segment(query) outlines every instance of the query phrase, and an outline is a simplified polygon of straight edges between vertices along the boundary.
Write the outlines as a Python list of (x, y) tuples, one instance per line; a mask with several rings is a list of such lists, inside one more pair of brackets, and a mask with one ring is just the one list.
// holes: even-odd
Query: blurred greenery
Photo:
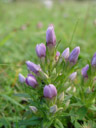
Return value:
[[(85, 59), (83, 59), (82, 64), (82, 68), (88, 58), (90, 60), (96, 49), (96, 3), (94, 2), (84, 2), (82, 3), (74, 2), (54, 3), (52, 8), (47, 8), (44, 4), (37, 2), (39, 3), (33, 2), (12, 2), (14, 3), (10, 3), (4, 4), (5, 3), (0, 3), (0, 128), (4, 125), (8, 128), (12, 127), (13, 122), (22, 118), (23, 109), (19, 103), (23, 100), (14, 96), (14, 93), (18, 92), (22, 92), (24, 91), (23, 87), (19, 84), (18, 79), (18, 73), (21, 72), (26, 76), (27, 71), (25, 67), (26, 67), (25, 62), (27, 60), (31, 60), (37, 63), (39, 63), (38, 62), (35, 51), (35, 47), (37, 43), (42, 43), (40, 42), (46, 43), (46, 30), (49, 24), (54, 24), (57, 40), (57, 41), (61, 40), (61, 44), (59, 45), (58, 49), (61, 53), (66, 47), (71, 47), (71, 51), (75, 46), (80, 46), (81, 50), (80, 56)], [(38, 24), (42, 24), (42, 28), (38, 27)], [(10, 124), (11, 121), (11, 126)]]

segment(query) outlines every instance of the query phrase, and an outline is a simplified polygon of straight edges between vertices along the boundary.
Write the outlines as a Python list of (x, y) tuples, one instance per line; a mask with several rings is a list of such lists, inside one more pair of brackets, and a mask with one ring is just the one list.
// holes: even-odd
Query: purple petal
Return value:
[(59, 57), (60, 56), (60, 52), (58, 50), (56, 53), (56, 57)]
[(44, 93), (44, 97), (52, 99), (50, 98), (52, 98), (52, 94), (49, 86), (46, 85), (44, 88), (44, 92), (42, 93)]
[(75, 64), (77, 61), (80, 51), (80, 47), (75, 47), (77, 48), (74, 48), (69, 57), (69, 62), (73, 64)]
[(53, 84), (49, 84), (50, 90), (51, 88), (52, 97), (56, 96), (57, 95), (57, 91), (55, 86)]
[(76, 77), (77, 76), (77, 72), (73, 72), (69, 77), (69, 79), (73, 81)]
[(84, 68), (83, 67), (81, 73), (84, 78), (87, 78), (88, 76), (87, 72), (89, 68), (89, 67), (88, 63)]
[(92, 59), (91, 64), (93, 67), (96, 67), (96, 53), (95, 53)]
[(26, 84), (33, 87), (34, 88), (38, 85), (36, 80), (35, 76), (31, 75), (33, 76), (29, 75), (28, 75), (26, 79)]
[(57, 91), (55, 86), (51, 84), (48, 85), (47, 84), (44, 88), (44, 92), (43, 90), (44, 95), (46, 98), (50, 98), (50, 99), (56, 96), (57, 95)]
[(50, 25), (47, 30), (46, 33), (46, 38), (47, 46), (55, 46), (56, 44), (56, 38), (53, 25)]
[(38, 74), (41, 70), (40, 66), (35, 64), (34, 63), (30, 61), (26, 61), (26, 62), (28, 69), (29, 70), (33, 72), (38, 75)]
[(41, 57), (45, 57), (46, 55), (46, 48), (44, 44), (42, 42), (41, 44), (37, 44), (36, 46), (36, 50), (37, 56), (41, 58)]
[(69, 48), (67, 48), (63, 51), (62, 55), (62, 59), (63, 58), (66, 60), (68, 60), (69, 56)]
[(20, 72), (19, 75), (19, 80), (22, 84), (23, 83), (25, 82), (25, 78)]

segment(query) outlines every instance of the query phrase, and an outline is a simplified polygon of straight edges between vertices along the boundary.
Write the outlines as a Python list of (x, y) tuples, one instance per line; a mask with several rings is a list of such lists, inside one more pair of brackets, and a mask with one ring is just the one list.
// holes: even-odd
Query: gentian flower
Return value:
[(73, 72), (69, 77), (70, 80), (72, 81), (76, 78), (77, 74), (77, 72)]
[(29, 70), (36, 74), (36, 75), (40, 74), (38, 73), (41, 72), (41, 69), (39, 65), (37, 65), (30, 61), (26, 61), (26, 62), (28, 69)]
[(91, 63), (92, 67), (96, 67), (96, 53), (95, 53), (92, 59)]
[(88, 78), (88, 76), (87, 72), (89, 68), (89, 67), (88, 63), (83, 69), (82, 67), (81, 73), (84, 78)]
[(77, 61), (80, 51), (80, 47), (75, 47), (77, 48), (74, 48), (69, 57), (69, 62), (74, 65)]
[(46, 56), (46, 48), (44, 44), (42, 42), (41, 44), (37, 44), (36, 47), (36, 52), (38, 57), (41, 58)]
[(19, 75), (19, 79), (20, 83), (24, 83), (25, 82), (25, 78), (20, 72)]
[(45, 85), (43, 93), (44, 95), (44, 97), (52, 99), (50, 98), (52, 98), (56, 96), (57, 95), (57, 91), (55, 86), (52, 84), (48, 84), (50, 85)]
[(50, 25), (47, 30), (46, 33), (46, 42), (48, 47), (54, 47), (56, 44), (56, 38), (53, 25)]
[(34, 88), (36, 88), (38, 84), (36, 80), (35, 76), (34, 76), (31, 74), (29, 74), (26, 79), (26, 84), (33, 87)]
[(65, 61), (68, 60), (69, 56), (69, 48), (67, 48), (63, 51), (62, 56), (62, 58), (66, 59), (65, 60)]
[(58, 61), (60, 54), (60, 52), (58, 50), (56, 53), (55, 60)]

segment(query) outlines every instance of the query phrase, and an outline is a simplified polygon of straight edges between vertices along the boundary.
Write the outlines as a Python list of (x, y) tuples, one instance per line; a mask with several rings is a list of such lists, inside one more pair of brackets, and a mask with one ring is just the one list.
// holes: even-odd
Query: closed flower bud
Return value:
[(19, 79), (20, 83), (24, 83), (25, 82), (25, 78), (20, 72), (19, 75)]
[(67, 94), (70, 90), (71, 92), (72, 87), (71, 86), (67, 88), (66, 92)]
[(37, 111), (37, 108), (34, 106), (29, 106), (30, 110), (34, 113), (38, 112)]
[(75, 47), (77, 48), (74, 48), (69, 57), (69, 62), (73, 65), (76, 63), (80, 52), (80, 47)]
[(43, 90), (44, 97), (52, 99), (50, 98), (52, 98), (56, 96), (57, 95), (57, 91), (55, 86), (52, 84), (48, 84), (50, 85), (46, 85), (44, 88), (44, 92)]
[(93, 84), (96, 84), (96, 75), (93, 79)]
[(41, 73), (41, 69), (39, 65), (37, 65), (30, 61), (27, 61), (26, 63), (29, 71), (30, 70), (31, 71), (37, 75), (39, 74), (40, 71)]
[(88, 76), (87, 72), (89, 68), (89, 67), (88, 63), (83, 69), (82, 67), (81, 73), (84, 78), (88, 78)]
[(69, 106), (70, 102), (70, 100), (68, 100), (65, 104), (67, 108)]
[(43, 57), (43, 59), (46, 55), (46, 48), (44, 44), (42, 42), (41, 44), (37, 44), (36, 47), (36, 52), (38, 57), (41, 58)]
[(50, 113), (56, 113), (57, 109), (57, 105), (53, 105), (55, 106), (51, 106), (50, 109)]
[(45, 73), (42, 71), (40, 73), (40, 78), (47, 79), (50, 77)]
[(58, 61), (60, 54), (60, 52), (58, 50), (56, 53), (55, 60)]
[(67, 48), (63, 51), (62, 56), (62, 58), (66, 59), (65, 60), (65, 61), (68, 60), (69, 56), (69, 48)]
[(50, 25), (47, 30), (46, 33), (46, 40), (47, 46), (52, 47), (54, 47), (56, 44), (56, 38), (53, 25)]
[(92, 67), (96, 67), (96, 53), (95, 53), (92, 59), (91, 63)]
[(87, 95), (89, 93), (91, 93), (91, 88), (89, 86), (86, 90)]
[(36, 80), (35, 76), (34, 76), (31, 74), (29, 74), (26, 79), (26, 84), (33, 87), (33, 88), (37, 88), (36, 87), (38, 84)]
[(61, 101), (65, 100), (64, 99), (64, 92), (63, 92), (59, 95), (58, 99)]
[(72, 81), (76, 78), (77, 74), (77, 72), (73, 72), (69, 77), (70, 80)]
[(76, 90), (76, 87), (73, 87), (73, 91), (75, 94)]

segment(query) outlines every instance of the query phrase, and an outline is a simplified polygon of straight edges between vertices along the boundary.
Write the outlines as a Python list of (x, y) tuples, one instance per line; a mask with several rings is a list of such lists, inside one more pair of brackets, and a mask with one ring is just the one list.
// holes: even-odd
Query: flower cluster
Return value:
[[(49, 126), (53, 127), (57, 126), (57, 124), (63, 127), (69, 124), (70, 124), (69, 120), (70, 120), (72, 119), (71, 124), (75, 126), (78, 122), (78, 127), (79, 125), (78, 120), (82, 121), (84, 117), (80, 118), (79, 119), (78, 113), (76, 118), (72, 115), (75, 115), (77, 110), (77, 113), (83, 112), (80, 116), (86, 111), (90, 112), (94, 104), (94, 97), (96, 94), (94, 90), (95, 90), (96, 77), (95, 78), (96, 74), (94, 70), (95, 68), (96, 70), (96, 52), (94, 55), (92, 59), (91, 64), (90, 63), (86, 65), (86, 66), (79, 70), (78, 64), (80, 59), (79, 56), (80, 52), (80, 48), (79, 46), (75, 47), (70, 53), (70, 49), (68, 46), (60, 55), (60, 53), (57, 49), (57, 47), (59, 43), (56, 39), (55, 31), (54, 30), (54, 26), (51, 24), (48, 28), (46, 32), (46, 44), (42, 43), (36, 45), (36, 53), (38, 58), (39, 64), (36, 64), (28, 60), (26, 63), (28, 71), (28, 74), (26, 78), (20, 73), (19, 76), (19, 80), (23, 85), (23, 83), (27, 84), (30, 89), (30, 92), (32, 89), (33, 97), (31, 97), (32, 102), (30, 103), (29, 107), (34, 114), (42, 120), (40, 125), (40, 121), (37, 127), (48, 128), (49, 128)], [(66, 118), (66, 116), (65, 112), (67, 113), (68, 117), (68, 121), (66, 121), (68, 124), (62, 124), (60, 121), (58, 122), (57, 118), (61, 117), (61, 121), (63, 122), (62, 120), (63, 116), (65, 117), (64, 123), (65, 122)], [(82, 77), (77, 78), (77, 74), (81, 76)], [(73, 113), (71, 115), (71, 109)], [(65, 116), (62, 114), (64, 112)], [(80, 70), (80, 74), (78, 73)], [(76, 106), (76, 110), (75, 108), (74, 106)], [(70, 119), (69, 119), (69, 115), (70, 115)], [(84, 115), (85, 117), (86, 119), (86, 115)], [(88, 114), (88, 118), (90, 118), (89, 116)]]
[[(46, 47), (44, 43), (38, 44), (36, 46), (36, 53), (38, 57), (42, 62), (43, 59), (44, 61), (47, 55), (45, 54), (47, 53), (46, 50), (47, 48), (50, 55), (51, 51), (55, 50), (56, 42), (56, 38), (53, 25), (50, 25), (47, 30), (46, 33)], [(19, 74), (19, 80), (21, 83), (25, 83), (24, 82), (28, 85), (34, 87), (32, 88), (37, 88), (35, 87), (39, 86), (35, 76), (36, 74), (39, 78), (42, 72), (43, 73), (42, 69), (41, 69), (40, 65), (36, 65), (36, 64), (30, 61), (26, 61), (26, 63), (28, 70), (32, 72), (32, 74), (28, 74), (27, 78), (26, 78), (21, 74)], [(56, 62), (59, 60), (59, 57), (61, 62), (64, 58), (65, 61), (70, 63), (70, 65), (72, 65), (76, 64), (78, 57), (78, 56), (80, 52), (80, 47), (76, 47), (76, 49), (75, 47), (71, 53), (69, 53), (69, 48), (66, 48), (63, 52), (60, 58), (60, 53), (58, 50), (56, 53), (55, 58), (54, 58)], [(44, 96), (45, 97), (50, 98), (50, 99), (56, 96), (57, 94), (57, 90), (55, 86), (56, 85), (54, 85), (50, 83), (48, 84), (50, 85), (45, 85), (43, 92)], [(75, 79), (75, 78), (77, 74), (77, 72), (74, 72), (76, 73), (72, 73), (70, 76), (71, 81), (72, 80)]]

